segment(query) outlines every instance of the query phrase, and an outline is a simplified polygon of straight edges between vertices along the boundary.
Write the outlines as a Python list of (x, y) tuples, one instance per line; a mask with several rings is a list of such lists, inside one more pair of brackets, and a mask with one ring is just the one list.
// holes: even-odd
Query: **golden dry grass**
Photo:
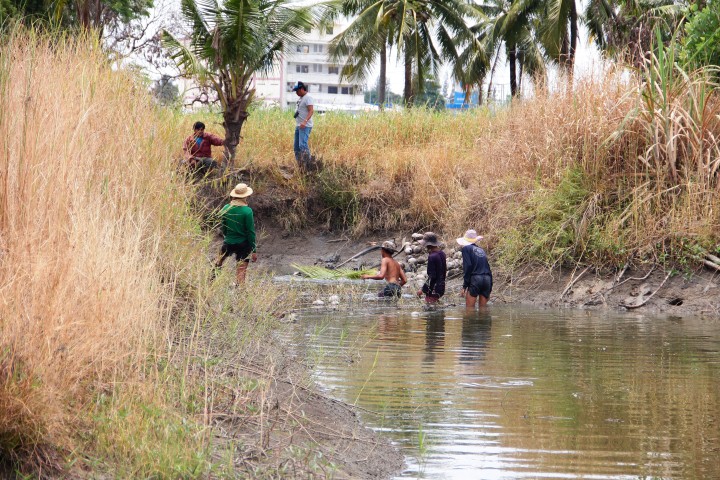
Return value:
[[(718, 239), (718, 161), (720, 126), (716, 120), (720, 105), (709, 76), (702, 72), (664, 71), (653, 75), (673, 77), (663, 83), (649, 72), (660, 68), (655, 57), (641, 77), (613, 71), (602, 79), (580, 82), (572, 93), (543, 93), (494, 113), (482, 109), (454, 114), (417, 109), (402, 113), (367, 114), (356, 117), (335, 113), (317, 117), (311, 139), (311, 149), (324, 160), (325, 171), (309, 180), (283, 179), (276, 170), (293, 168), (292, 139), (294, 124), (288, 112), (255, 110), (243, 130), (244, 141), (239, 152), (239, 164), (281, 184), (282, 188), (304, 198), (315, 189), (326, 206), (346, 225), (359, 232), (383, 229), (433, 229), (452, 236), (471, 226), (482, 231), (510, 264), (531, 257), (551, 265), (578, 259), (617, 265), (632, 255), (651, 256), (667, 250), (677, 253), (691, 243), (709, 249)], [(565, 192), (572, 194), (574, 200), (560, 198)]]
[(84, 413), (98, 393), (111, 393), (119, 386), (139, 382), (149, 354), (164, 335), (160, 328), (169, 314), (175, 298), (174, 285), (190, 246), (183, 214), (185, 200), (182, 183), (175, 180), (172, 160), (179, 130), (153, 107), (148, 96), (129, 75), (113, 71), (95, 40), (43, 35), (18, 29), (4, 39), (0, 55), (0, 127), (5, 132), (0, 141), (0, 322), (0, 452), (29, 461), (43, 461), (42, 448), (66, 450), (74, 449), (78, 431), (89, 422)]

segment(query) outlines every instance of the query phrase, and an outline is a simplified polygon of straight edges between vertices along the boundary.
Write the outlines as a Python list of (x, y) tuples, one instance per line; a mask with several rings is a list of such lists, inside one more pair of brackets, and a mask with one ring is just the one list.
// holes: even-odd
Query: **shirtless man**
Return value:
[(396, 252), (395, 245), (391, 241), (387, 241), (382, 244), (381, 251), (381, 266), (378, 275), (364, 275), (360, 278), (367, 279), (380, 280), (384, 279), (387, 283), (384, 289), (380, 292), (379, 296), (384, 297), (391, 297), (400, 298), (402, 291), (401, 287), (407, 282), (406, 277), (402, 268), (398, 262), (391, 257)]

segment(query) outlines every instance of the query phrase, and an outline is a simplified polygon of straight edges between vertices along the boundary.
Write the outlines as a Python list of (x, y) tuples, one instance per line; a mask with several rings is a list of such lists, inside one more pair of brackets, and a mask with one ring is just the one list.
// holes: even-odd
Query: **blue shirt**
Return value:
[(463, 267), (464, 277), (463, 288), (468, 288), (470, 285), (470, 280), (473, 275), (488, 275), (492, 278), (492, 274), (486, 252), (480, 247), (474, 244), (463, 247), (461, 250), (463, 262)]

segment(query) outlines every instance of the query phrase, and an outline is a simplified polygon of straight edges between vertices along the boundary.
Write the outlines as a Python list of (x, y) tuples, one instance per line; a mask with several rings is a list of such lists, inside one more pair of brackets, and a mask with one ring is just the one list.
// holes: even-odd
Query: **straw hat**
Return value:
[(425, 232), (423, 236), (419, 243), (423, 246), (427, 247), (432, 246), (441, 247), (441, 243), (437, 236), (434, 232)]
[(456, 240), (459, 245), (464, 246), (474, 244), (478, 241), (483, 239), (483, 237), (478, 235), (474, 229), (467, 230), (462, 238), (457, 238)]
[(236, 185), (234, 189), (230, 192), (230, 197), (237, 198), (245, 198), (253, 194), (253, 189), (248, 186), (244, 183), (239, 183), (241, 184)]

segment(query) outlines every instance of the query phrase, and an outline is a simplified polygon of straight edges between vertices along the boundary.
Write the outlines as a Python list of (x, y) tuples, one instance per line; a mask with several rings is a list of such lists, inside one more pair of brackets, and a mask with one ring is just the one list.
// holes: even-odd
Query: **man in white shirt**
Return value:
[(295, 114), (296, 126), (294, 142), (294, 151), (297, 162), (301, 169), (307, 170), (311, 159), (310, 151), (308, 145), (309, 136), (313, 126), (314, 101), (308, 93), (307, 85), (302, 82), (298, 81), (292, 90), (299, 96)]

